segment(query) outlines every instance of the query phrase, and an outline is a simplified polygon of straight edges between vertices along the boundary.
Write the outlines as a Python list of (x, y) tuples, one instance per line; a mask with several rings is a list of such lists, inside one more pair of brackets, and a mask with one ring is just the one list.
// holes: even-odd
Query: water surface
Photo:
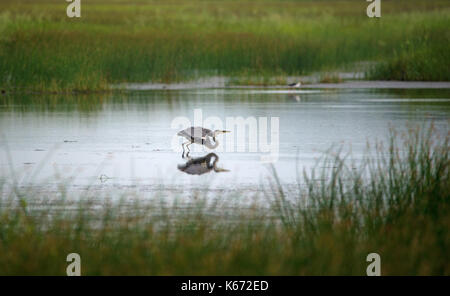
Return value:
[(201, 109), (203, 118), (214, 116), (226, 122), (227, 117), (279, 118), (279, 148), (278, 159), (273, 164), (283, 184), (295, 186), (298, 179), (298, 171), (311, 168), (319, 157), (334, 145), (344, 145), (356, 160), (360, 159), (366, 149), (367, 141), (388, 139), (390, 126), (402, 130), (408, 125), (422, 125), (433, 121), (440, 136), (449, 134), (450, 94), (449, 89), (380, 90), (366, 89), (352, 90), (346, 89), (290, 90), (266, 89), (202, 89), (134, 91), (112, 94), (62, 96), (40, 95), (29, 95), (17, 97), (3, 96), (0, 101), (0, 123), (2, 139), (0, 154), (0, 176), (8, 183), (15, 179), (22, 187), (31, 184), (45, 190), (53, 190), (55, 185), (66, 179), (68, 191), (82, 191), (89, 185), (96, 190), (103, 191), (133, 188), (141, 192), (169, 190), (181, 193), (189, 189), (206, 190), (258, 190), (272, 177), (267, 163), (261, 162), (261, 157), (267, 153), (245, 151), (241, 152), (223, 151), (227, 138), (219, 137), (220, 147), (213, 151), (196, 147), (190, 157), (201, 158), (214, 151), (218, 157), (218, 167), (229, 171), (223, 172), (207, 171), (200, 175), (191, 175), (177, 168), (186, 164), (187, 159), (182, 159), (181, 151), (173, 151), (171, 144), (174, 136), (179, 130), (170, 126), (175, 117), (185, 116), (193, 122), (195, 109)]

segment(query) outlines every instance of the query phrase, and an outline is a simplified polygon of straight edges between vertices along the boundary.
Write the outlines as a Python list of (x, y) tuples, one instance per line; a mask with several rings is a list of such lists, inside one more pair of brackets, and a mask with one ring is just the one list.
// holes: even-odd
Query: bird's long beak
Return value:
[(229, 133), (231, 132), (227, 130), (223, 130), (222, 133)]
[(230, 170), (225, 169), (216, 167), (214, 170), (216, 172), (229, 172)]

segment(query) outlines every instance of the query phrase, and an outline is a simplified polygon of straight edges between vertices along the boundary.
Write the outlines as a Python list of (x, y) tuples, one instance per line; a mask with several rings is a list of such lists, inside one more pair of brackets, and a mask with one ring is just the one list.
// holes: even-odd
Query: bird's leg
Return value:
[(187, 144), (186, 142), (186, 147), (188, 151), (186, 155), (188, 158), (189, 156), (190, 150), (189, 146), (193, 143), (192, 142), (188, 142)]
[(185, 153), (184, 143), (182, 143), (182, 147), (183, 151), (182, 154), (182, 158), (184, 158), (184, 151)]
[(185, 145), (187, 150), (188, 151), (186, 155), (187, 156), (189, 156), (190, 149), (189, 149), (188, 145), (190, 145), (193, 143), (191, 142), (186, 142), (182, 143), (183, 150), (182, 157), (183, 158), (184, 158), (185, 150)]

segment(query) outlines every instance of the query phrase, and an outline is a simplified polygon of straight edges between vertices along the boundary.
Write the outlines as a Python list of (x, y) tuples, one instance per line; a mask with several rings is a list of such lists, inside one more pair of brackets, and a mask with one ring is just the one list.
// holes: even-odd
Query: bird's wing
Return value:
[(212, 131), (209, 129), (204, 128), (200, 127), (192, 127), (188, 128), (179, 132), (178, 135), (181, 136), (198, 138), (202, 138), (205, 139), (208, 135), (212, 134)]
[(212, 131), (210, 129), (202, 128), (201, 127), (202, 131), (202, 136), (203, 138), (207, 136), (212, 134)]
[(188, 138), (192, 137), (190, 135), (190, 129), (186, 129), (184, 130), (183, 130), (177, 133), (178, 136), (182, 136)]

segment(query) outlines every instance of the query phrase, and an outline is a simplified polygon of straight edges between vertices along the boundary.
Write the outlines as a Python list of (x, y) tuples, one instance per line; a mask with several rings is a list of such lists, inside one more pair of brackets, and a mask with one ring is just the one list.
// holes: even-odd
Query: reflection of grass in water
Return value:
[[(439, 140), (430, 132), (411, 130), (403, 145), (398, 144), (399, 135), (394, 133), (388, 149), (377, 146), (377, 156), (368, 156), (360, 167), (352, 169), (338, 155), (331, 154), (323, 160), (324, 169), (306, 174), (298, 197), (294, 200), (287, 199), (274, 173), (273, 189), (265, 192), (270, 202), (268, 209), (256, 204), (245, 210), (237, 208), (232, 209), (234, 197), (218, 196), (211, 201), (199, 192), (189, 208), (183, 208), (181, 199), (171, 205), (157, 201), (112, 203), (97, 201), (88, 197), (78, 202), (70, 202), (63, 189), (52, 200), (45, 195), (20, 194), (20, 190), (1, 200), (0, 217), (0, 274), (64, 274), (66, 266), (65, 259), (68, 253), (77, 252), (82, 256), (82, 274), (157, 274), (162, 275), (209, 274), (250, 274), (254, 275), (277, 274), (347, 274), (364, 275), (367, 264), (365, 260), (368, 253), (378, 252), (382, 259), (382, 274), (445, 274), (450, 275), (449, 262), (445, 260), (450, 244), (448, 229), (450, 221), (449, 147), (448, 138)], [(139, 197), (139, 192), (123, 198), (129, 199)]]
[[(154, 109), (156, 104), (163, 109), (172, 110), (178, 109), (181, 104), (187, 101), (198, 103), (203, 103), (202, 99), (197, 95), (190, 93), (185, 90), (153, 90), (149, 92), (133, 91), (119, 91), (85, 94), (43, 94), (13, 93), (5, 95), (0, 95), (0, 103), (3, 112), (32, 112), (50, 115), (56, 112), (71, 112), (90, 113), (95, 114), (101, 112), (109, 112), (112, 110), (122, 110), (130, 108), (135, 108), (141, 111), (147, 110), (150, 111)], [(228, 104), (243, 104), (257, 101), (260, 102), (285, 102), (287, 98), (284, 96), (255, 96), (250, 93), (242, 92), (237, 91), (236, 95), (230, 96), (209, 97), (209, 102), (225, 100)], [(226, 93), (233, 93), (233, 90), (227, 90)]]
[[(109, 83), (129, 81), (159, 81), (168, 82), (189, 79), (204, 75), (221, 75), (246, 77), (298, 75), (320, 70), (328, 71), (354, 62), (371, 60), (390, 61), (369, 73), (373, 77), (385, 79), (448, 80), (449, 41), (447, 31), (449, 24), (447, 1), (389, 1), (383, 4), (383, 18), (376, 20), (367, 18), (364, 14), (367, 3), (360, 1), (286, 1), (280, 2), (260, 1), (228, 1), (219, 3), (193, 0), (167, 3), (163, 1), (146, 2), (92, 1), (83, 4), (83, 14), (80, 20), (68, 19), (65, 15), (66, 2), (56, 1), (36, 1), (18, 4), (14, 1), (2, 1), (0, 19), (0, 86), (8, 88), (27, 88), (50, 91), (76, 90), (80, 91), (105, 89)], [(270, 83), (264, 77), (262, 83)]]
[(45, 113), (58, 111), (59, 112), (71, 112), (76, 111), (84, 113), (96, 112), (102, 110), (104, 103), (112, 100), (113, 95), (110, 93), (97, 93), (95, 94), (44, 94), (46, 95), (38, 94), (15, 94), (0, 96), (0, 104), (2, 107), (2, 111), (38, 112), (43, 112)]

